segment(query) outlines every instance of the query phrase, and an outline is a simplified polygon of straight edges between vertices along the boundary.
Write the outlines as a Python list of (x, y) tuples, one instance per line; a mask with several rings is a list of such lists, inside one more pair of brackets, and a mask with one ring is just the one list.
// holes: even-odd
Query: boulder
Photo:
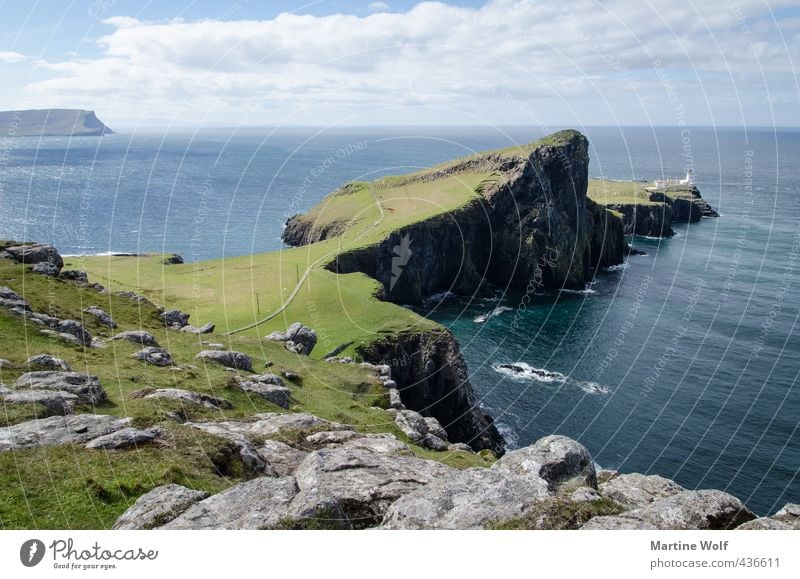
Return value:
[(60, 271), (63, 266), (63, 260), (56, 248), (53, 245), (45, 244), (32, 243), (23, 245), (11, 246), (5, 248), (5, 252), (11, 255), (15, 261), (28, 264), (47, 263), (52, 264)]
[(389, 403), (389, 407), (394, 409), (401, 410), (405, 410), (406, 408), (402, 402), (399, 390), (395, 388), (388, 389)]
[(294, 473), (300, 492), (291, 505), (290, 516), (297, 519), (317, 516), (321, 512), (333, 513), (340, 521), (341, 526), (349, 528), (362, 528), (376, 525), (381, 521), (390, 505), (400, 497), (443, 477), (454, 469), (437, 462), (406, 456), (393, 456), (376, 453), (366, 449), (341, 447), (320, 450), (310, 453)]
[(166, 265), (170, 265), (183, 264), (184, 260), (182, 256), (174, 253), (164, 258), (163, 263)]
[(468, 444), (464, 443), (450, 443), (448, 447), (448, 451), (459, 451), (466, 452), (474, 454), (475, 452)]
[(107, 396), (97, 376), (76, 372), (44, 371), (35, 371), (23, 374), (15, 383), (15, 387), (19, 389), (26, 389), (60, 391), (66, 392), (76, 395), (79, 404), (96, 405), (106, 400)]
[(52, 329), (59, 334), (66, 334), (74, 336), (81, 345), (86, 346), (91, 346), (92, 342), (92, 336), (84, 327), (81, 323), (75, 320), (59, 320), (57, 325)]
[(83, 310), (84, 313), (87, 313), (93, 316), (97, 319), (99, 323), (110, 328), (117, 328), (117, 324), (116, 324), (111, 316), (102, 309), (97, 306), (91, 306)]
[(48, 354), (41, 354), (35, 356), (29, 357), (26, 362), (27, 366), (30, 368), (67, 371), (73, 371), (69, 364), (62, 359), (54, 357)]
[(212, 323), (207, 323), (202, 326), (198, 328), (192, 325), (188, 324), (181, 328), (180, 327), (180, 331), (184, 332), (198, 335), (212, 333), (216, 326)]
[(83, 345), (79, 339), (73, 335), (68, 333), (63, 333), (59, 332), (49, 329), (43, 329), (39, 331), (42, 334), (52, 338), (56, 338), (67, 342), (78, 347)]
[(644, 507), (624, 512), (615, 516), (601, 516), (592, 518), (582, 529), (639, 529), (644, 528), (656, 530), (718, 530), (733, 529), (746, 522), (753, 520), (757, 517), (735, 497), (724, 492), (716, 490), (699, 490), (697, 491), (683, 491), (668, 497), (656, 500)]
[(4, 404), (36, 404), (42, 407), (44, 411), (43, 415), (36, 415), (40, 417), (55, 416), (65, 416), (73, 413), (73, 403), (77, 402), (78, 396), (67, 392), (46, 390), (29, 390), (27, 391), (9, 391), (4, 393), (0, 390), (0, 395)]
[(133, 301), (143, 304), (155, 307), (155, 305), (149, 300), (143, 296), (131, 291), (123, 291), (117, 293), (118, 296)]
[(113, 416), (90, 414), (79, 414), (66, 416), (56, 416), (22, 423), (0, 429), (0, 451), (17, 450), (28, 448), (46, 447), (71, 443), (82, 444), (97, 437), (114, 432), (128, 426), (132, 419)]
[(395, 423), (402, 432), (411, 439), (424, 447), (440, 451), (447, 450), (448, 445), (447, 434), (436, 419), (432, 417), (424, 417), (420, 414), (412, 410), (403, 409), (397, 411), (395, 418)]
[(410, 447), (398, 439), (394, 435), (386, 433), (387, 434), (368, 434), (345, 441), (340, 444), (341, 448), (363, 449), (380, 454), (411, 456), (415, 456)]
[(113, 526), (114, 530), (146, 530), (158, 527), (172, 520), (194, 504), (208, 497), (209, 493), (190, 489), (177, 484), (169, 484), (155, 488), (143, 495), (117, 519)]
[(252, 357), (240, 352), (227, 350), (203, 350), (194, 357), (197, 359), (208, 360), (212, 362), (218, 363), (226, 367), (250, 372), (252, 369)]
[(331, 431), (336, 430), (354, 430), (351, 426), (328, 421), (308, 413), (288, 413), (284, 414), (272, 413), (263, 413), (252, 416), (255, 420), (251, 422), (239, 421), (225, 421), (202, 423), (189, 423), (189, 425), (219, 436), (236, 435), (254, 438), (270, 437), (325, 430)]
[(224, 409), (229, 409), (234, 406), (227, 400), (205, 394), (187, 390), (174, 388), (161, 388), (145, 394), (144, 398), (149, 399), (165, 399), (178, 400), (184, 403), (193, 404), (207, 408)]
[(155, 337), (147, 331), (141, 330), (134, 330), (130, 331), (126, 331), (116, 334), (111, 340), (124, 340), (147, 347), (160, 347)]
[(165, 324), (167, 326), (174, 329), (180, 329), (187, 325), (190, 317), (190, 314), (185, 313), (177, 309), (171, 309), (165, 311), (158, 316)]
[(0, 306), (4, 306), (10, 308), (17, 308), (23, 311), (30, 312), (32, 307), (17, 293), (6, 286), (0, 286)]
[(657, 475), (644, 475), (636, 473), (620, 475), (600, 485), (599, 490), (604, 497), (611, 499), (630, 509), (643, 507), (659, 499), (674, 495), (685, 490), (685, 489), (673, 481)]
[(363, 434), (355, 431), (320, 431), (305, 437), (305, 440), (309, 443), (318, 446), (338, 445), (351, 440), (363, 437)]
[(121, 449), (153, 442), (160, 435), (160, 431), (156, 428), (143, 430), (127, 427), (108, 434), (103, 435), (89, 441), (85, 446), (90, 449)]
[(315, 331), (298, 322), (293, 324), (284, 332), (273, 332), (265, 337), (265, 339), (284, 342), (284, 345), (288, 350), (298, 354), (309, 355), (313, 349), (317, 342), (317, 335)]
[(597, 489), (595, 464), (592, 457), (583, 445), (565, 436), (551, 435), (538, 440), (533, 445), (507, 453), (491, 467), (496, 470), (520, 476), (533, 475), (547, 480), (552, 489), (562, 486), (588, 486)]
[(176, 530), (221, 529), (268, 529), (278, 527), (287, 515), (289, 505), (297, 494), (298, 488), (294, 478), (290, 477), (271, 478), (262, 477), (236, 485), (222, 492), (195, 503), (182, 513), (159, 528)]
[(289, 409), (291, 393), (290, 389), (286, 387), (268, 383), (252, 381), (243, 381), (239, 383), (239, 388), (244, 391), (257, 394), (262, 398), (275, 405), (285, 409)]
[(735, 528), (736, 531), (743, 530), (795, 530), (795, 527), (789, 525), (773, 518), (769, 517), (761, 517), (745, 523)]
[(383, 520), (383, 528), (392, 529), (481, 529), (488, 523), (521, 517), (540, 500), (549, 496), (548, 482), (535, 476), (522, 476), (510, 477), (503, 473), (489, 469), (473, 468), (461, 471), (454, 470), (422, 487), (404, 495), (390, 506)]
[(33, 272), (55, 278), (59, 277), (60, 269), (56, 264), (48, 262), (41, 262), (34, 264), (31, 268)]
[(60, 272), (59, 278), (67, 281), (71, 281), (77, 284), (88, 284), (89, 282), (87, 273), (83, 271), (75, 270), (66, 270)]
[(293, 474), (305, 458), (308, 453), (304, 451), (296, 449), (282, 442), (273, 440), (264, 440), (256, 450), (257, 454), (274, 469), (275, 473), (279, 476), (288, 476)]
[(147, 347), (131, 355), (131, 357), (151, 365), (162, 367), (173, 365), (173, 361), (169, 352), (163, 348), (151, 347)]

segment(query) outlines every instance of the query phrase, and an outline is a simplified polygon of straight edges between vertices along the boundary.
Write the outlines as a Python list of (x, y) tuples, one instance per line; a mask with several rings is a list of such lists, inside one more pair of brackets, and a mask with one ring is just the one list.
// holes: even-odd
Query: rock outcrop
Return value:
[(0, 452), (4, 451), (53, 446), (72, 443), (81, 444), (129, 426), (130, 418), (90, 414), (78, 414), (67, 416), (57, 416), (21, 423), (0, 429)]
[(47, 371), (36, 371), (23, 374), (15, 383), (15, 388), (20, 389), (55, 391), (67, 392), (76, 396), (79, 404), (94, 405), (99, 404), (107, 399), (107, 395), (96, 376), (77, 372)]
[(297, 354), (310, 355), (317, 342), (317, 335), (314, 330), (305, 326), (297, 322), (288, 327), (286, 332), (273, 332), (264, 338), (269, 340), (283, 342), (286, 349)]
[(446, 432), (448, 440), (455, 442), (465, 442), (476, 450), (489, 449), (498, 454), (503, 453), (503, 442), (490, 417), (483, 412), (478, 405), (468, 378), (467, 370), (456, 340), (447, 330), (436, 332), (411, 332), (395, 334), (361, 347), (357, 352), (369, 363), (390, 366), (392, 379), (398, 388), (402, 402), (408, 409), (436, 418)]
[(154, 347), (158, 348), (159, 344), (155, 337), (149, 332), (142, 330), (131, 330), (127, 331), (121, 332), (113, 336), (112, 340), (122, 340), (127, 341), (146, 347)]
[(247, 371), (252, 371), (252, 358), (242, 352), (221, 350), (203, 350), (195, 356), (196, 359), (205, 360), (216, 363), (229, 368)]
[(674, 235), (672, 228), (672, 214), (669, 206), (665, 203), (640, 203), (638, 204), (611, 204), (606, 207), (621, 214), (623, 223), (623, 230), (625, 235), (635, 235), (653, 237), (670, 237)]
[(138, 498), (135, 503), (118, 518), (112, 528), (122, 530), (144, 530), (156, 528), (172, 520), (185, 511), (194, 504), (208, 497), (209, 493), (190, 489), (176, 484), (170, 484), (155, 488)]

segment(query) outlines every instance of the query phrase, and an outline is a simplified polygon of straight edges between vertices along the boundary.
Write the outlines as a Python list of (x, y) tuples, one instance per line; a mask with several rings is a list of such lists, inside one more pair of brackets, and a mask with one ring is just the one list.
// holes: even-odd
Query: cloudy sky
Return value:
[(449, 2), (253, 1), (46, 0), (30, 2), (0, 0), (0, 110), (63, 107), (93, 109), (110, 125), (190, 123), (269, 125), (461, 124), (546, 125), (800, 125), (800, 9), (796, 0), (454, 0)]

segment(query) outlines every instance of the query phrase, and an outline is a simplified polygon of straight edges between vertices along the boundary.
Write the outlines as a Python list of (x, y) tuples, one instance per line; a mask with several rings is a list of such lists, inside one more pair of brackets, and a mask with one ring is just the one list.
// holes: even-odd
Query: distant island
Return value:
[(94, 111), (75, 109), (41, 109), (39, 110), (5, 111), (0, 112), (0, 129), (3, 135), (10, 137), (43, 136), (98, 136), (111, 134), (115, 132), (98, 119)]

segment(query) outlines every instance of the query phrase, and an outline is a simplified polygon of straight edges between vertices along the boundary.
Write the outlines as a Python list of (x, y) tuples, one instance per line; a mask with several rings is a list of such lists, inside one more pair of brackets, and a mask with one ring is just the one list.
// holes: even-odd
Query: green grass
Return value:
[(573, 502), (564, 497), (558, 496), (538, 502), (525, 516), (504, 521), (500, 521), (487, 525), (487, 528), (495, 530), (561, 530), (578, 529), (592, 518), (597, 516), (615, 515), (627, 510), (611, 499), (601, 498), (597, 501), (585, 502)]
[(599, 179), (590, 179), (588, 186), (587, 195), (590, 199), (601, 205), (654, 205), (658, 203), (649, 200), (650, 192), (645, 189), (653, 186), (653, 183), (648, 183), (628, 181), (615, 181)]
[[(245, 419), (258, 412), (285, 412), (260, 398), (235, 388), (231, 373), (216, 364), (204, 364), (193, 357), (205, 347), (197, 336), (165, 329), (157, 317), (157, 309), (113, 295), (106, 295), (30, 272), (28, 267), (0, 258), (0, 285), (8, 286), (25, 297), (35, 311), (81, 320), (95, 337), (109, 337), (120, 330), (143, 329), (151, 332), (170, 353), (182, 372), (148, 366), (130, 357), (140, 346), (124, 341), (108, 342), (107, 347), (83, 349), (38, 333), (39, 327), (0, 308), (0, 358), (8, 359), (14, 367), (0, 369), (0, 383), (11, 385), (26, 370), (25, 359), (44, 352), (65, 359), (75, 370), (97, 375), (110, 399), (96, 408), (80, 407), (76, 411), (132, 417), (137, 427), (157, 426), (166, 432), (160, 444), (129, 450), (108, 452), (69, 446), (0, 453), (0, 528), (107, 528), (140, 494), (169, 481), (215, 493), (248, 477), (225, 441), (173, 422), (168, 415), (177, 411), (191, 421)], [(300, 379), (285, 382), (292, 391), (293, 411), (307, 411), (327, 419), (350, 424), (365, 432), (388, 432), (411, 444), (393, 423), (392, 415), (373, 405), (386, 395), (373, 373), (359, 366), (328, 363), (290, 353), (278, 344), (248, 336), (225, 338), (213, 334), (200, 337), (205, 341), (220, 342), (254, 357), (256, 372), (294, 371)], [(225, 398), (234, 405), (230, 410), (215, 410), (163, 400), (148, 400), (134, 395), (140, 390), (166, 387), (182, 388)], [(412, 445), (415, 453), (459, 468), (491, 465), (491, 459), (465, 452), (437, 453)], [(36, 418), (37, 406), (0, 405), (0, 427)], [(92, 316), (82, 317), (81, 310), (95, 304), (110, 312), (121, 328), (113, 331), (98, 324)]]

